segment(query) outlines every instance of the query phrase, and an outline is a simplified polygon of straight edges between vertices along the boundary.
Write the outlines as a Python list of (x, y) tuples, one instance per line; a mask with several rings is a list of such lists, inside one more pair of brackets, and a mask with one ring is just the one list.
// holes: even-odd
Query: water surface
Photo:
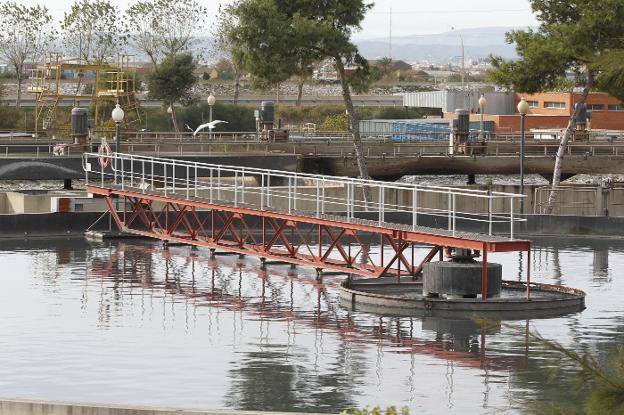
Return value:
[[(320, 284), (313, 269), (274, 264), (262, 272), (256, 258), (220, 255), (211, 260), (208, 251), (175, 246), (165, 250), (156, 242), (90, 242), (80, 239), (35, 239), (26, 241), (0, 240), (0, 396), (6, 397), (191, 408), (334, 412), (350, 407), (408, 405), (414, 413), (518, 413), (529, 401), (568, 400), (565, 391), (545, 383), (544, 368), (558, 365), (558, 356), (526, 341), (527, 328), (578, 349), (604, 353), (623, 340), (624, 310), (621, 295), (624, 285), (617, 270), (624, 266), (624, 242), (593, 239), (573, 240), (545, 239), (535, 241), (532, 257), (532, 280), (575, 287), (587, 291), (586, 311), (555, 318), (503, 322), (485, 331), (468, 319), (429, 316), (407, 318), (385, 317), (347, 310), (339, 305), (336, 288), (343, 276), (326, 277)], [(526, 266), (526, 257), (514, 254), (489, 254), (489, 260), (502, 263), (506, 279), (519, 279)], [(379, 247), (371, 247), (371, 255), (378, 255)]]

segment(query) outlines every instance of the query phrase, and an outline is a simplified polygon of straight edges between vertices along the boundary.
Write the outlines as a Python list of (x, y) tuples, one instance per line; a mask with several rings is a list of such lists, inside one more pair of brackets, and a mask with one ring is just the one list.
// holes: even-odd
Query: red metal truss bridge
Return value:
[[(483, 262), (482, 299), (487, 299), (487, 252), (527, 251), (527, 296), (530, 296), (530, 242), (514, 238), (514, 226), (523, 219), (514, 216), (514, 206), (524, 196), (515, 194), (457, 188), (377, 181), (201, 163), (117, 153), (107, 154), (85, 153), (83, 160), (87, 192), (104, 198), (113, 219), (121, 232), (256, 256), (261, 258), (367, 277), (396, 276), (399, 283), (402, 277), (416, 277), (426, 263), (437, 257), (441, 259), (445, 248), (466, 249), (479, 252)], [(415, 246), (432, 246), (423, 259), (415, 257)], [(445, 224), (444, 229), (422, 225), (430, 223)], [(370, 245), (380, 246), (378, 255), (371, 253)], [(507, 232), (505, 236), (493, 235), (502, 228)]]

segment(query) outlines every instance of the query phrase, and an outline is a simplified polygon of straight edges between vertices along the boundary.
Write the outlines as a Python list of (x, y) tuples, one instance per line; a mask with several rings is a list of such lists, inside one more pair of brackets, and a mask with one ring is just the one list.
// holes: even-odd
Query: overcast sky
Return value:
[[(437, 2), (433, 1), (413, 0), (376, 0), (374, 6), (363, 23), (363, 29), (356, 37), (361, 38), (388, 38), (390, 31), (390, 9), (392, 9), (392, 36), (400, 36), (439, 33), (451, 30), (452, 27), (459, 29), (492, 26), (527, 26), (537, 24), (532, 14), (528, 0), (505, 1), (497, 0), (446, 0)], [(61, 19), (63, 15), (70, 7), (72, 0), (39, 1), (35, 0), (17, 0), (25, 4), (34, 4), (39, 3), (46, 4), (56, 18)], [(219, 3), (228, 3), (228, 0), (199, 0), (212, 14), (216, 13)], [(121, 8), (134, 1), (111, 0)]]

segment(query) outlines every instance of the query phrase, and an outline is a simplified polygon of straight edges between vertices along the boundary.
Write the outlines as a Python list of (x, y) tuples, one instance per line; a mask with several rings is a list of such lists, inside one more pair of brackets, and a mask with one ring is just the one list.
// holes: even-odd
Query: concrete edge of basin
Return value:
[[(173, 408), (162, 408), (138, 406), (112, 405), (68, 402), (60, 401), (31, 400), (14, 398), (0, 398), (0, 415), (108, 415), (224, 415), (246, 415), (293, 414), (289, 412), (257, 411), (219, 410), (179, 409)], [(317, 415), (312, 413), (308, 413), (307, 415)], [(298, 413), (298, 415), (306, 415), (303, 413)]]

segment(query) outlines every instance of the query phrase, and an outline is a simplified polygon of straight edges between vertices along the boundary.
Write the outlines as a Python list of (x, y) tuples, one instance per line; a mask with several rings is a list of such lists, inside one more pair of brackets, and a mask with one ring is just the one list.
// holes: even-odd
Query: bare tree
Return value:
[[(197, 46), (199, 39), (198, 34), (202, 32), (206, 23), (206, 8), (194, 0), (178, 0), (174, 2), (167, 0), (143, 0), (133, 4), (126, 10), (127, 26), (130, 42), (136, 49), (146, 54), (155, 66), (167, 57), (190, 51), (192, 47)], [(194, 56), (201, 55), (201, 51), (195, 51)]]
[(26, 64), (40, 61), (49, 45), (55, 36), (55, 32), (52, 25), (52, 19), (46, 6), (37, 5), (31, 7), (12, 2), (0, 4), (0, 56), (12, 66), (16, 75), (18, 86), (16, 102), (17, 107), (21, 107), (22, 85), (26, 75)]
[(72, 4), (70, 12), (65, 14), (61, 26), (66, 47), (75, 56), (86, 63), (100, 64), (108, 62), (111, 58), (115, 58), (124, 48), (126, 41), (126, 35), (123, 25), (118, 23), (119, 10), (107, 0), (79, 0)]

